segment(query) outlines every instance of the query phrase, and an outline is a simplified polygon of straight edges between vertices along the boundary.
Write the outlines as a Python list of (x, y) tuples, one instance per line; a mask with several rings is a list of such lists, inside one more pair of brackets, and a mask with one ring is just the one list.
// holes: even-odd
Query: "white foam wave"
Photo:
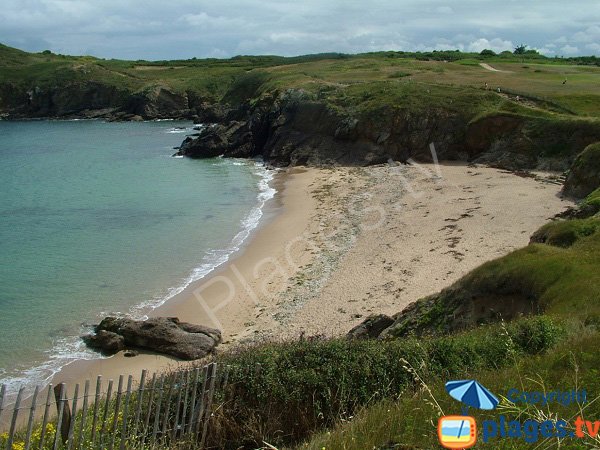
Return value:
[(174, 127), (164, 131), (167, 133), (174, 134), (187, 133), (192, 131), (192, 129), (191, 128), (183, 127)]

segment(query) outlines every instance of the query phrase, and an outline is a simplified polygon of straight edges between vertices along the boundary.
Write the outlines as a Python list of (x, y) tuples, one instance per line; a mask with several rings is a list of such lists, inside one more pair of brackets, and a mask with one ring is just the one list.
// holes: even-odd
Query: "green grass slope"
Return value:
[[(263, 56), (241, 56), (228, 59), (199, 59), (164, 61), (133, 61), (107, 60), (86, 56), (67, 56), (48, 53), (28, 53), (0, 45), (0, 83), (15, 83), (28, 89), (88, 80), (130, 90), (138, 90), (159, 84), (178, 92), (189, 90), (215, 100), (223, 100), (232, 84), (250, 72), (259, 72), (263, 78), (260, 91), (300, 88), (314, 93), (327, 92), (337, 101), (349, 101), (360, 108), (366, 95), (375, 94), (383, 89), (404, 99), (407, 83), (425, 86), (422, 92), (455, 87), (481, 90), (487, 82), (491, 90), (501, 86), (501, 96), (507, 101), (541, 110), (571, 111), (579, 115), (600, 116), (600, 82), (600, 68), (596, 59), (560, 60), (531, 54), (520, 57), (505, 55), (492, 57), (456, 52), (407, 53), (403, 52), (382, 52), (356, 55), (322, 54), (293, 57)], [(479, 66), (479, 62), (495, 64), (504, 72), (491, 72)], [(521, 94), (519, 102), (513, 92)]]
[[(538, 448), (580, 450), (597, 448), (600, 443), (599, 437), (592, 438), (586, 431), (584, 438), (565, 438), (559, 441), (555, 438), (544, 438), (539, 431), (527, 433), (532, 440), (537, 434), (538, 442), (532, 443), (525, 440), (526, 432), (522, 438), (490, 438), (487, 443), (483, 443), (482, 421), (487, 420), (498, 421), (501, 414), (508, 421), (517, 420), (523, 423), (528, 420), (541, 421), (548, 419), (569, 421), (568, 432), (575, 431), (574, 420), (579, 416), (594, 421), (600, 417), (600, 379), (598, 375), (600, 334), (595, 326), (587, 326), (576, 331), (577, 335), (562, 341), (548, 352), (526, 358), (509, 356), (506, 366), (492, 370), (467, 368), (463, 376), (467, 379), (476, 379), (502, 399), (496, 411), (487, 412), (471, 408), (469, 412), (478, 422), (478, 442), (475, 448), (514, 450)], [(441, 448), (437, 440), (437, 421), (442, 415), (461, 414), (461, 404), (453, 399), (445, 392), (444, 385), (445, 379), (433, 380), (427, 374), (428, 366), (425, 360), (424, 365), (414, 370), (420, 380), (418, 389), (410, 395), (404, 395), (398, 400), (386, 400), (374, 403), (363, 409), (350, 421), (341, 421), (329, 431), (319, 433), (295, 448), (310, 450), (362, 450), (366, 449), (387, 450), (425, 450)], [(570, 391), (574, 389), (585, 389), (588, 394), (587, 402), (565, 406), (560, 404), (538, 405), (516, 404), (507, 400), (507, 393), (510, 388), (531, 392)]]

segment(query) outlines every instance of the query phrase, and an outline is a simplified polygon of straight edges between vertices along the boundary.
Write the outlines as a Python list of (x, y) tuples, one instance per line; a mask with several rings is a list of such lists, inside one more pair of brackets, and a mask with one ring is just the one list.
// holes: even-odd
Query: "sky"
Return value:
[(444, 0), (279, 0), (25, 0), (2, 0), (0, 11), (0, 42), (27, 51), (51, 50), (56, 53), (79, 55), (87, 54), (107, 58), (159, 60), (267, 54), (274, 54), (287, 56), (326, 52), (356, 53), (381, 50), (424, 51), (451, 49), (478, 52), (486, 48), (496, 51), (511, 50), (517, 45), (525, 44), (547, 55), (600, 55), (600, 0)]

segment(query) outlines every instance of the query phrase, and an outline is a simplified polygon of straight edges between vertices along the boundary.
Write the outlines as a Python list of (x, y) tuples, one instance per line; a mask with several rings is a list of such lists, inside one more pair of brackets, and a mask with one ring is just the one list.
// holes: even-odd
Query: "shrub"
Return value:
[(534, 233), (531, 238), (531, 242), (542, 243), (559, 247), (570, 247), (581, 238), (594, 234), (600, 227), (600, 220), (594, 217), (585, 219), (576, 219), (564, 221), (558, 221), (546, 224)]
[(318, 429), (328, 426), (341, 418), (352, 416), (358, 408), (383, 398), (396, 398), (421, 386), (416, 374), (429, 381), (463, 376), (478, 368), (498, 368), (511, 363), (515, 355), (540, 353), (550, 348), (562, 336), (562, 328), (546, 317), (517, 320), (514, 324), (487, 326), (457, 335), (425, 339), (399, 339), (386, 341), (333, 339), (270, 343), (243, 348), (234, 353), (218, 357), (219, 365), (229, 367), (229, 384), (218, 400), (220, 404), (211, 425), (210, 445), (221, 448), (253, 448), (265, 441), (275, 445), (294, 443)]
[(394, 72), (389, 75), (388, 74), (388, 78), (401, 78), (411, 76), (412, 74), (407, 72), (397, 71), (395, 72)]
[(600, 142), (588, 145), (577, 157), (571, 167), (568, 175), (565, 181), (564, 192), (568, 195), (580, 198), (588, 195), (600, 187)]

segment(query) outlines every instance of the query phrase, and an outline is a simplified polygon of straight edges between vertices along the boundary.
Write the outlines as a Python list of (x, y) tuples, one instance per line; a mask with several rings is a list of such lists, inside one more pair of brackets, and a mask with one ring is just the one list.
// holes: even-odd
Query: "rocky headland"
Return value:
[(253, 106), (246, 104), (226, 110), (195, 137), (186, 137), (177, 154), (195, 158), (208, 158), (218, 156), (245, 158), (260, 157), (271, 165), (280, 167), (300, 165), (317, 166), (345, 165), (350, 166), (362, 166), (384, 163), (390, 160), (404, 162), (411, 160), (430, 162), (437, 160), (467, 161), (510, 170), (527, 170), (536, 169), (565, 171), (570, 167), (577, 155), (589, 145), (600, 140), (600, 125), (587, 119), (570, 118), (554, 120), (501, 113), (472, 118), (454, 110), (441, 108), (424, 111), (415, 111), (401, 107), (385, 107), (374, 115), (354, 115), (334, 108), (304, 91), (290, 90), (276, 97), (265, 96)]

